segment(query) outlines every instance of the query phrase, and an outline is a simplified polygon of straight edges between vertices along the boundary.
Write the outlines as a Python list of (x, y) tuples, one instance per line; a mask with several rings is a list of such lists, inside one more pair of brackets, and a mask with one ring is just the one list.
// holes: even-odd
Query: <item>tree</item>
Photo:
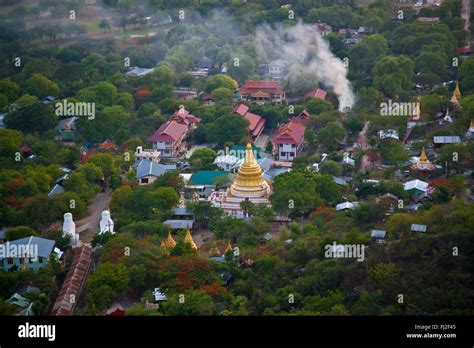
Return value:
[(226, 75), (221, 74), (217, 74), (213, 76), (206, 80), (205, 87), (205, 91), (209, 92), (209, 93), (213, 91), (218, 88), (224, 88), (228, 89), (232, 91), (236, 89), (238, 85), (237, 81)]
[(216, 153), (213, 149), (209, 148), (200, 148), (202, 149), (198, 149), (193, 152), (190, 158), (190, 162), (193, 166), (197, 168), (197, 169), (208, 168), (212, 165), (216, 157)]
[(102, 30), (103, 28), (104, 34), (107, 28), (109, 30), (111, 29), (109, 21), (107, 19), (103, 19), (99, 22), (99, 26)]
[(414, 70), (414, 65), (411, 59), (403, 56), (384, 56), (376, 65), (372, 71), (373, 77), (373, 86), (387, 95), (392, 96), (397, 96), (403, 91), (410, 90), (412, 87), (412, 81)]
[(359, 79), (365, 79), (369, 78), (371, 70), (382, 57), (385, 56), (388, 50), (388, 44), (387, 40), (384, 36), (377, 34), (371, 35), (365, 38), (360, 42), (353, 46), (349, 51), (350, 75)]
[(474, 57), (472, 57), (462, 62), (459, 71), (460, 87), (464, 93), (466, 93), (474, 90)]
[(37, 232), (31, 228), (26, 226), (20, 226), (12, 228), (5, 233), (5, 236), (8, 241), (12, 241), (23, 238), (33, 236), (38, 236)]
[(173, 296), (169, 296), (167, 301), (163, 302), (163, 309), (164, 313), (174, 316), (180, 316), (187, 315), (185, 316), (200, 315), (211, 315), (215, 314), (215, 306), (212, 299), (208, 294), (203, 291), (199, 290), (192, 290), (183, 293), (184, 299), (184, 303), (180, 301), (180, 297), (178, 293)]
[(342, 166), (336, 162), (331, 160), (325, 160), (321, 166), (320, 169), (320, 173), (323, 174), (327, 174), (335, 176), (340, 176), (342, 173)]
[(218, 143), (221, 146), (228, 142), (236, 143), (237, 144), (242, 142), (244, 138), (247, 134), (247, 129), (249, 122), (243, 117), (239, 117), (235, 115), (229, 114), (224, 114), (206, 127), (207, 133), (207, 137), (210, 141)]
[(7, 99), (7, 102), (11, 103), (12, 102), (16, 100), (20, 95), (21, 90), (19, 85), (11, 80), (10, 78), (5, 78), (1, 80), (0, 81), (0, 95), (4, 95)]
[(2, 128), (0, 130), (0, 158), (9, 161), (13, 162), (15, 153), (20, 149), (20, 146), (23, 140), (23, 136), (19, 131)]
[(222, 87), (220, 88), (214, 89), (212, 92), (212, 96), (213, 100), (217, 103), (227, 103), (231, 102), (231, 100), (234, 94), (232, 90)]
[(249, 76), (253, 74), (255, 68), (255, 64), (252, 58), (245, 54), (236, 54), (231, 57), (227, 64), (228, 70), (229, 75), (240, 83), (244, 82)]
[(9, 114), (5, 118), (5, 124), (10, 128), (16, 129), (26, 133), (42, 133), (55, 127), (58, 121), (51, 106), (48, 104), (38, 103), (33, 105), (19, 109)]
[(305, 215), (312, 211), (316, 206), (322, 203), (322, 200), (317, 191), (317, 186), (314, 173), (307, 171), (301, 171), (293, 170), (293, 171), (282, 174), (275, 178), (273, 186), (273, 192), (270, 198), (273, 208), (277, 213), (284, 214), (288, 214), (293, 217)]
[(92, 312), (100, 312), (106, 309), (117, 295), (123, 293), (128, 287), (130, 277), (128, 269), (124, 264), (119, 263), (117, 264), (105, 263), (98, 266), (93, 274), (89, 276), (86, 282), (87, 294), (87, 308)]
[(29, 94), (34, 95), (41, 98), (48, 96), (52, 96), (57, 97), (59, 94), (59, 87), (55, 82), (50, 80), (41, 74), (33, 74), (25, 83), (26, 90)]
[(329, 151), (333, 151), (337, 148), (338, 143), (342, 141), (346, 135), (346, 133), (342, 125), (339, 121), (335, 121), (329, 123), (324, 127), (320, 129), (319, 133), (317, 134), (317, 138), (325, 147)]

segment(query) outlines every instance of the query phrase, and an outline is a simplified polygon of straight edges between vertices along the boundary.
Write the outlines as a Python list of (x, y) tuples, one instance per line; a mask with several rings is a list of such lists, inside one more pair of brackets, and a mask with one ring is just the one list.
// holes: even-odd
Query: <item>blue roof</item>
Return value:
[(48, 194), (48, 197), (51, 197), (57, 194), (62, 193), (64, 192), (64, 188), (60, 185), (59, 184), (55, 184), (54, 186)]
[(23, 245), (37, 247), (37, 255), (33, 255), (33, 256), (45, 257), (49, 257), (53, 250), (56, 241), (39, 237), (31, 236), (8, 242), (11, 245), (16, 245), (18, 246)]
[(151, 176), (155, 176), (157, 177), (169, 171), (177, 169), (175, 164), (167, 165), (165, 165), (147, 160), (142, 160), (138, 166), (137, 169), (137, 173), (136, 178), (139, 179), (143, 177), (151, 175)]

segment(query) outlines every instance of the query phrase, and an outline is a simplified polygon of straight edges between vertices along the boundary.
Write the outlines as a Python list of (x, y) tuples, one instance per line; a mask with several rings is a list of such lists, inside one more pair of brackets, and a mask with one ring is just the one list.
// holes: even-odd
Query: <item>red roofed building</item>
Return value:
[(259, 105), (267, 103), (279, 104), (283, 104), (285, 100), (285, 93), (283, 87), (279, 85), (278, 81), (267, 81), (247, 80), (244, 84), (239, 90), (242, 100), (247, 100), (259, 104)]
[(233, 109), (233, 113), (245, 117), (249, 122), (248, 130), (249, 134), (252, 138), (254, 140), (262, 133), (266, 120), (260, 116), (254, 113), (248, 112), (249, 107), (242, 103), (237, 105)]
[(304, 136), (309, 114), (305, 109), (302, 113), (292, 119), (287, 123), (279, 127), (278, 131), (273, 139), (273, 151), (274, 153), (280, 161), (291, 161), (302, 152), (304, 144)]
[(325, 100), (327, 93), (327, 92), (319, 88), (317, 88), (305, 94), (305, 97), (309, 97), (316, 98), (320, 99)]
[(183, 106), (179, 110), (172, 114), (168, 121), (161, 125), (149, 138), (152, 148), (160, 151), (161, 158), (167, 158), (178, 157), (184, 150), (183, 141), (187, 134), (195, 128), (196, 128), (201, 119), (191, 114)]

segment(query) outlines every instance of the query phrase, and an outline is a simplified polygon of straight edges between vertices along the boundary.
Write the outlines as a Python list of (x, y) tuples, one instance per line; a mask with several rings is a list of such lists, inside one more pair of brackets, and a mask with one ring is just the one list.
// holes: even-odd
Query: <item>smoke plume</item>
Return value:
[(279, 26), (275, 29), (267, 25), (259, 26), (256, 31), (257, 50), (260, 59), (269, 61), (280, 59), (287, 61), (288, 65), (284, 79), (286, 85), (291, 89), (295, 87), (308, 86), (307, 91), (319, 83), (326, 88), (332, 89), (338, 98), (340, 112), (353, 106), (355, 98), (349, 81), (347, 77), (347, 70), (342, 61), (332, 53), (327, 42), (321, 36), (316, 27), (301, 22), (294, 26), (288, 27)]

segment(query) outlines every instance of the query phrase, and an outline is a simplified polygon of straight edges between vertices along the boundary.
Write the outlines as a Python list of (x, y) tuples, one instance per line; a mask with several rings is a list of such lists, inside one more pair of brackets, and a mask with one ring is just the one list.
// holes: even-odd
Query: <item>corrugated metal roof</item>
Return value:
[[(45, 257), (49, 257), (55, 245), (55, 241), (39, 237), (31, 236), (8, 242), (11, 245), (16, 245), (18, 246), (23, 245), (27, 246), (36, 247), (37, 245), (37, 250), (38, 254), (33, 256)], [(30, 248), (26, 247), (27, 251)]]
[(386, 231), (382, 230), (377, 230), (373, 229), (371, 233), (371, 237), (376, 238), (384, 239), (386, 235)]
[(461, 138), (458, 136), (434, 136), (433, 138), (433, 142), (437, 144), (446, 144), (455, 143), (459, 143), (461, 142)]
[(151, 175), (152, 176), (157, 176), (157, 177), (169, 171), (177, 169), (175, 164), (166, 165), (154, 162), (148, 160), (144, 160), (142, 161), (141, 161), (137, 168), (137, 171), (136, 178), (139, 179), (143, 177)]
[(427, 230), (427, 225), (417, 224), (412, 224), (411, 227), (411, 231), (421, 232), (425, 233)]
[[(63, 316), (71, 315), (80, 296), (91, 265), (92, 257), (92, 247), (85, 245), (76, 250), (70, 269), (62, 286), (52, 310), (52, 315)], [(73, 297), (76, 301), (70, 301)]]

